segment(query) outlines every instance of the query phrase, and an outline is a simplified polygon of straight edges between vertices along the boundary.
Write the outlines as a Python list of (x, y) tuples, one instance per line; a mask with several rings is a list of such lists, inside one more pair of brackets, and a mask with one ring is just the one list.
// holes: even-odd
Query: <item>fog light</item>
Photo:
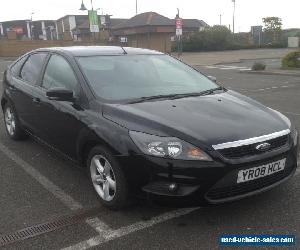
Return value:
[(177, 191), (178, 187), (179, 186), (175, 183), (171, 183), (168, 188), (170, 192), (174, 192)]

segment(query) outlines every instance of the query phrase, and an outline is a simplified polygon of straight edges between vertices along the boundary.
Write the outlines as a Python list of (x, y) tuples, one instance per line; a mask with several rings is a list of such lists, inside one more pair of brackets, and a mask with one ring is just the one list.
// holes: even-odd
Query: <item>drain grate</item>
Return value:
[(87, 210), (79, 210), (76, 214), (60, 217), (48, 222), (43, 223), (39, 224), (19, 230), (13, 233), (8, 234), (0, 235), (0, 247), (13, 243), (38, 236), (39, 235), (51, 232), (64, 227), (80, 223), (89, 218), (98, 215), (101, 211), (99, 207), (94, 208)]

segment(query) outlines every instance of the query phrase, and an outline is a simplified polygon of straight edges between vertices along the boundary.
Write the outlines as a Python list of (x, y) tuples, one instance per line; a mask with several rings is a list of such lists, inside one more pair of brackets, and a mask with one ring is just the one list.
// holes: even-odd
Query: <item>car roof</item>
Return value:
[(112, 46), (71, 46), (69, 47), (57, 47), (38, 49), (34, 51), (49, 51), (65, 53), (76, 57), (85, 56), (110, 55), (124, 55), (128, 54), (135, 55), (162, 55), (163, 53), (154, 50), (137, 48), (128, 47)]

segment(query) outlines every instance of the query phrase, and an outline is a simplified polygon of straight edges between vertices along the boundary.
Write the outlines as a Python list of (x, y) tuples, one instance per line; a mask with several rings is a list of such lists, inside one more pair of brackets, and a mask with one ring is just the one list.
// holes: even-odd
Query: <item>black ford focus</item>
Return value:
[(1, 101), (7, 133), (14, 140), (25, 139), (28, 133), (86, 168), (90, 176), (92, 184), (101, 202), (108, 207), (115, 209), (125, 207), (133, 194), (151, 194), (155, 196), (176, 198), (185, 197), (197, 197), (211, 203), (219, 203), (242, 198), (267, 190), (285, 181), (293, 175), (297, 166), (298, 131), (284, 115), (240, 94), (220, 86), (211, 78), (205, 76), (189, 66), (167, 55), (150, 50), (116, 47), (68, 47), (35, 50), (21, 57), (7, 69), (4, 75), (2, 97)]

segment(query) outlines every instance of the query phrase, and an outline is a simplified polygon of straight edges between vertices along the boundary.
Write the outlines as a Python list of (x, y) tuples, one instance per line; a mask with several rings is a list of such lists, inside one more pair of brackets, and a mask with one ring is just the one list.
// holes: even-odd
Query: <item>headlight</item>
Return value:
[(129, 134), (132, 139), (138, 148), (145, 154), (160, 157), (170, 158), (184, 160), (195, 160), (208, 161), (212, 161), (211, 157), (204, 152), (198, 148), (186, 142), (174, 137), (162, 137), (134, 131), (130, 131)]

